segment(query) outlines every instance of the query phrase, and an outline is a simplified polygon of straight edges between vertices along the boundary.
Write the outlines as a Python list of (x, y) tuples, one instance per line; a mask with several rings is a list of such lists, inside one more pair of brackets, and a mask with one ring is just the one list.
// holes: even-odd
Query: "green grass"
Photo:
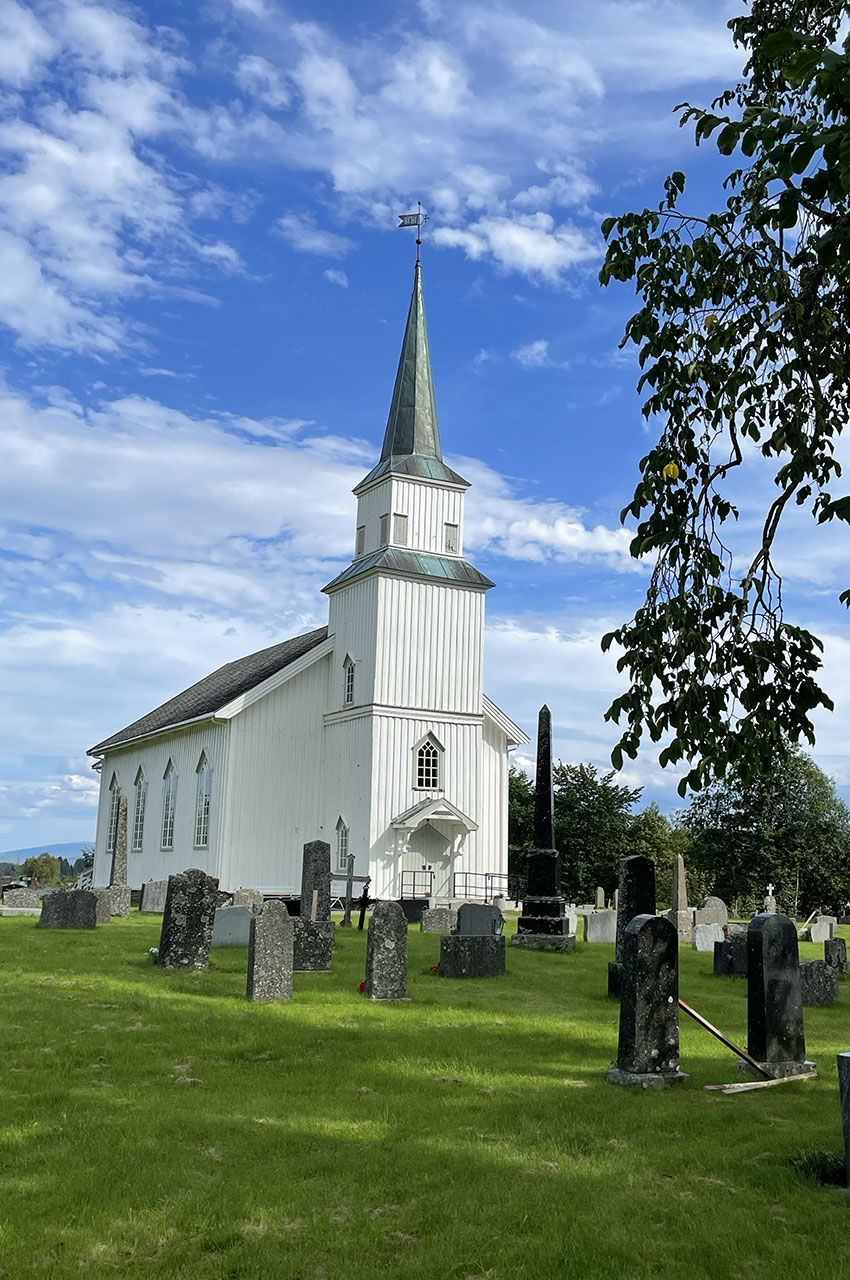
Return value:
[[(382, 1008), (359, 997), (366, 935), (339, 929), (333, 975), (298, 975), (292, 1002), (261, 1006), (244, 1001), (246, 951), (218, 950), (210, 971), (192, 975), (156, 971), (144, 953), (158, 942), (159, 918), (133, 916), (90, 932), (42, 931), (28, 918), (0, 921), (5, 1089), (0, 1117), (0, 1277), (144, 1276), (162, 1280), (251, 1277), (266, 1280), (353, 1280), (372, 1276), (516, 1280), (677, 1277), (693, 1280), (842, 1274), (850, 1264), (850, 1200), (790, 1163), (807, 1148), (842, 1149), (835, 1054), (850, 1047), (850, 981), (835, 1008), (806, 1010), (809, 1055), (818, 1061), (820, 1080), (731, 1097), (706, 1093), (702, 1085), (739, 1079), (732, 1055), (683, 1016), (680, 1048), (689, 1083), (659, 1093), (617, 1089), (603, 1079), (616, 1048), (618, 1009), (604, 996), (610, 947), (580, 945), (571, 956), (508, 951), (508, 975), (497, 980), (447, 981), (427, 972), (439, 955), (439, 937), (410, 930), (410, 1004)], [(681, 995), (740, 1043), (746, 1036), (746, 983), (712, 978), (710, 957), (681, 949)], [(823, 950), (804, 943), (803, 959)]]

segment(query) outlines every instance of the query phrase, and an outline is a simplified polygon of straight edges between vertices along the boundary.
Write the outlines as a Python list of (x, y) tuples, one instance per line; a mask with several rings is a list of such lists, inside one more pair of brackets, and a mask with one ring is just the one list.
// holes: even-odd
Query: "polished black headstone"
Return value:
[(797, 929), (793, 921), (785, 915), (761, 912), (750, 921), (747, 935), (748, 959), (748, 1053), (766, 1068), (772, 1076), (794, 1074), (805, 1069), (806, 1055)]
[(608, 977), (608, 996), (620, 996), (623, 974), (625, 931), (631, 920), (641, 915), (655, 915), (656, 905), (655, 865), (652, 860), (641, 855), (636, 855), (620, 860), (615, 961), (609, 964)]
[(850, 1186), (850, 1051), (837, 1054), (838, 1076), (844, 1139), (845, 1160), (848, 1186)]
[(837, 970), (840, 975), (848, 972), (848, 964), (846, 942), (844, 938), (834, 937), (824, 941), (824, 959), (827, 964)]
[(714, 976), (734, 976), (746, 977), (748, 970), (748, 960), (747, 937), (745, 933), (731, 934), (722, 941), (714, 942)]
[[(624, 932), (622, 984), (617, 1065), (608, 1077), (616, 1083), (639, 1083), (627, 1077), (646, 1077), (681, 1078), (679, 1068), (678, 981), (678, 937), (676, 927), (665, 917), (646, 914), (635, 917)], [(647, 1079), (640, 1083), (653, 1083)]]

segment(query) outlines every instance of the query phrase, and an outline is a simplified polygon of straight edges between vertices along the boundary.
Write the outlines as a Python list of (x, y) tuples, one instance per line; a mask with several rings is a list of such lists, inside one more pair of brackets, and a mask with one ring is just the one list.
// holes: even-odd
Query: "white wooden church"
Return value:
[(222, 888), (254, 887), (268, 893), (299, 892), (303, 843), (321, 838), (331, 845), (334, 870), (344, 873), (348, 853), (354, 853), (356, 875), (370, 875), (372, 896), (468, 896), (488, 875), (504, 877), (507, 871), (507, 779), (509, 750), (529, 739), (482, 691), (485, 594), (493, 584), (463, 558), (463, 504), (468, 482), (442, 462), (419, 267), (417, 261), (413, 291), (380, 461), (356, 487), (357, 509), (353, 562), (323, 589), (329, 597), (329, 625), (229, 663), (89, 750), (102, 768), (93, 880), (97, 886), (109, 883), (121, 793), (129, 795), (129, 879), (132, 886), (196, 866), (218, 877)]

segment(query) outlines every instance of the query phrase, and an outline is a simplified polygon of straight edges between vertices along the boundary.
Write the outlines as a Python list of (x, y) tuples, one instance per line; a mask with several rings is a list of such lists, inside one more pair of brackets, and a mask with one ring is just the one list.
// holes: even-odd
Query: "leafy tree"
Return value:
[(508, 868), (510, 876), (518, 876), (524, 873), (526, 855), (533, 845), (534, 785), (525, 773), (515, 766), (511, 764), (508, 775), (509, 846), (508, 851)]
[(850, 810), (836, 794), (834, 784), (799, 747), (789, 747), (776, 755), (771, 773), (751, 780), (734, 773), (695, 796), (679, 819), (692, 841), (690, 864), (710, 881), (714, 891), (730, 903), (739, 898), (744, 911), (760, 908), (768, 882), (777, 885), (776, 896), (781, 909), (809, 914), (817, 905), (843, 912), (850, 897)]
[(595, 767), (588, 764), (559, 764), (553, 769), (555, 822), (555, 843), (562, 855), (562, 892), (570, 899), (586, 898), (600, 884), (609, 896), (617, 886), (620, 859), (630, 852), (629, 835), (632, 823), (631, 809), (641, 796), (641, 788), (633, 789), (614, 783), (614, 770), (599, 776)]
[(50, 887), (59, 886), (61, 877), (60, 866), (60, 860), (46, 851), (35, 857), (29, 857), (24, 861), (22, 870), (24, 875), (29, 877), (41, 887)]
[[(689, 762), (679, 791), (697, 790), (732, 767), (743, 782), (770, 769), (783, 736), (814, 742), (812, 711), (833, 705), (817, 683), (822, 644), (813, 633), (786, 620), (773, 548), (781, 520), (796, 503), (819, 521), (850, 520), (850, 497), (833, 495), (840, 468), (833, 455), (850, 410), (850, 36), (836, 48), (838, 30), (850, 11), (845, 0), (752, 0), (748, 13), (729, 22), (734, 41), (748, 53), (743, 81), (715, 101), (711, 112), (683, 103), (680, 124), (695, 122), (696, 144), (714, 136), (720, 155), (742, 154), (741, 166), (728, 174), (726, 203), (705, 217), (683, 208), (684, 174), (671, 173), (660, 205), (603, 222), (608, 247), (600, 281), (634, 281), (642, 306), (628, 322), (623, 340), (639, 347), (644, 416), (663, 425), (658, 441), (641, 463), (641, 479), (624, 514), (638, 521), (631, 554), (657, 556), (645, 601), (632, 619), (604, 638), (603, 649), (618, 643), (630, 688), (613, 702), (606, 716), (626, 725), (611, 760), (620, 768), (623, 752), (634, 758), (643, 737), (671, 736), (660, 763)], [(776, 486), (748, 564), (735, 565), (725, 542), (728, 523), (738, 516), (728, 484), (747, 457), (761, 453)]]

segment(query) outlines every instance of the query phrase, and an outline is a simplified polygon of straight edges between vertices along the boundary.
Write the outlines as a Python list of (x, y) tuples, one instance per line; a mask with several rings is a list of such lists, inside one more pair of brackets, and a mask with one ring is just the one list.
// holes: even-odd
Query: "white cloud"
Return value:
[(348, 278), (345, 272), (337, 269), (328, 269), (323, 272), (323, 276), (328, 282), (336, 285), (339, 287), (348, 289)]
[(551, 363), (549, 352), (549, 341), (545, 339), (537, 339), (518, 348), (511, 353), (513, 359), (517, 361), (521, 366), (528, 369), (544, 367)]
[(469, 259), (478, 260), (488, 256), (504, 271), (516, 271), (534, 280), (557, 284), (567, 271), (595, 263), (601, 257), (602, 243), (598, 234), (570, 223), (556, 225), (550, 214), (539, 211), (531, 215), (516, 215), (513, 219), (497, 216), (471, 223), (465, 228), (439, 227), (432, 233), (436, 244), (463, 249)]
[(257, 55), (245, 55), (239, 59), (235, 74), (236, 83), (245, 92), (274, 110), (278, 110), (289, 105), (291, 95), (277, 69), (266, 59)]
[(53, 54), (57, 44), (31, 10), (13, 0), (4, 0), (0, 5), (0, 81), (14, 88), (22, 88), (38, 77), (45, 63)]
[(339, 234), (319, 228), (313, 215), (292, 213), (281, 216), (275, 223), (275, 230), (298, 252), (303, 252), (321, 256), (338, 258), (344, 256), (352, 246), (351, 240)]

